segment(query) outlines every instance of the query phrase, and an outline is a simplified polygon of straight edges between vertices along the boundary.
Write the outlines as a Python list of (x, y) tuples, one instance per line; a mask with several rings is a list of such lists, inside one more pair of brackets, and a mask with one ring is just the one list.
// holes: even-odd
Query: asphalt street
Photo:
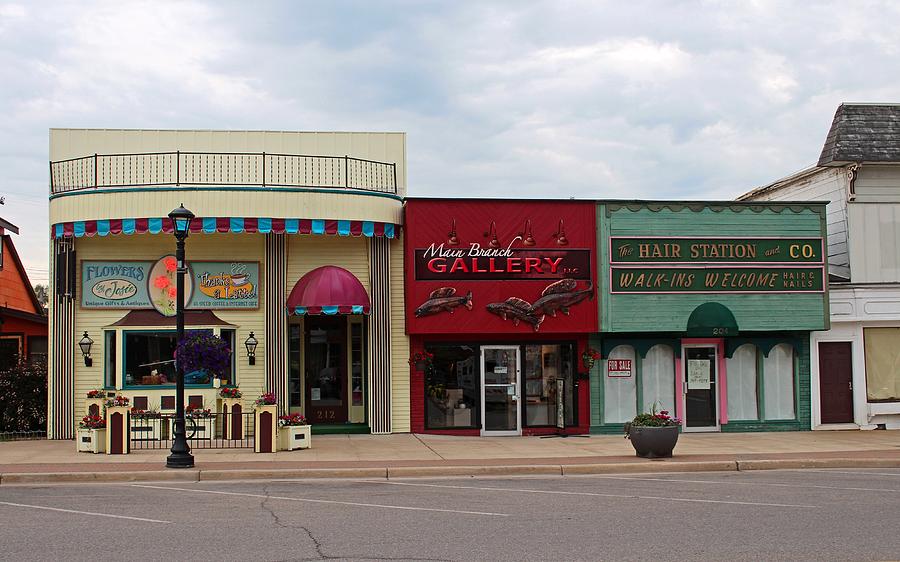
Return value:
[(7, 560), (416, 560), (865, 560), (900, 559), (900, 469), (847, 469), (573, 477), (296, 481), (30, 486), (0, 487), (0, 558)]

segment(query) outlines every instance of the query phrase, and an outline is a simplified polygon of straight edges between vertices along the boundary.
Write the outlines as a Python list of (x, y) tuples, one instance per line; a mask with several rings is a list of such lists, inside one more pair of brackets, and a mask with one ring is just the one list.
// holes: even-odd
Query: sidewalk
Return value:
[(70, 482), (74, 481), (195, 480), (257, 478), (452, 476), (727, 470), (744, 470), (769, 468), (838, 467), (900, 467), (900, 431), (821, 431), (809, 432), (718, 434), (681, 434), (673, 459), (648, 460), (635, 457), (630, 442), (617, 435), (544, 439), (537, 437), (466, 437), (400, 434), (392, 435), (344, 435), (314, 436), (312, 449), (259, 455), (247, 449), (194, 449), (195, 469), (182, 471), (164, 469), (167, 450), (141, 450), (125, 456), (95, 455), (75, 452), (73, 441), (24, 441), (0, 443), (0, 484)]

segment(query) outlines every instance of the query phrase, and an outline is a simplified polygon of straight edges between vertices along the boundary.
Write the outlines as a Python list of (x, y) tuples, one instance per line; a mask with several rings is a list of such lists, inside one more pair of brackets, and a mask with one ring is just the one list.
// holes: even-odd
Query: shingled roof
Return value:
[(856, 104), (844, 103), (839, 106), (835, 114), (833, 122), (818, 162), (818, 166), (840, 166), (855, 162), (900, 162), (900, 104)]

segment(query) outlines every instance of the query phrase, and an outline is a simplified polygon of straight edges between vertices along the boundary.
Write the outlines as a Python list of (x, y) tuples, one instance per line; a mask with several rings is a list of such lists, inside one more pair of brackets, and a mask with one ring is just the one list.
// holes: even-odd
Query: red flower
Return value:
[(164, 258), (164, 263), (167, 271), (172, 272), (176, 271), (177, 267), (177, 263), (174, 257), (170, 256)]
[(160, 289), (165, 289), (170, 285), (170, 281), (168, 277), (164, 275), (160, 275), (154, 279), (154, 286)]
[(170, 298), (177, 298), (177, 288), (175, 287), (169, 287), (168, 290), (168, 294)]

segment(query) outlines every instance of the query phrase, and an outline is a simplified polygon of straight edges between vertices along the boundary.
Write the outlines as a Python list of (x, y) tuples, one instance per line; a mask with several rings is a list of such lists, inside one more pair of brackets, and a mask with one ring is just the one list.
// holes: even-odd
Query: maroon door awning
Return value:
[(287, 300), (289, 314), (301, 315), (306, 314), (369, 314), (370, 300), (365, 289), (355, 275), (345, 269), (335, 266), (322, 266), (307, 273), (295, 284)]

